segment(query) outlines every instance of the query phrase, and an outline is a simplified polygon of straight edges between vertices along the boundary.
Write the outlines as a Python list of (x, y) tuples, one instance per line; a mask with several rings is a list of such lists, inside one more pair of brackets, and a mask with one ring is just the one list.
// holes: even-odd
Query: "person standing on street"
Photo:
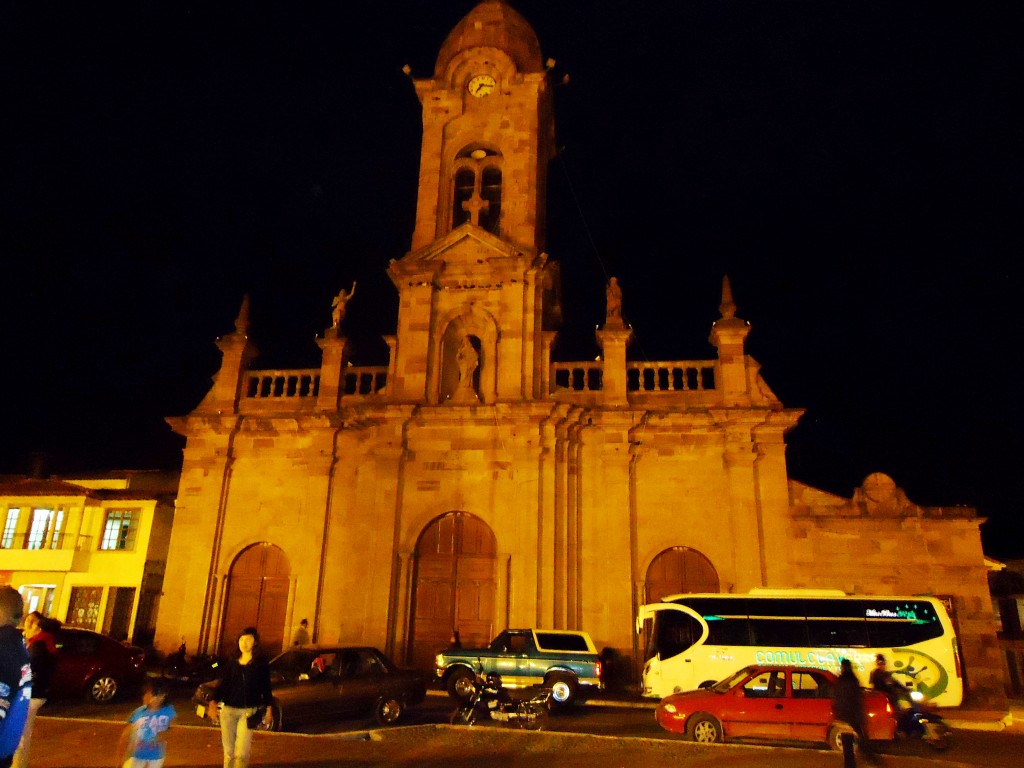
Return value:
[(23, 601), (19, 592), (8, 585), (0, 588), (0, 768), (10, 768), (21, 737), (28, 714), (32, 692), (32, 673), (24, 638), (17, 627), (22, 618)]
[(57, 663), (57, 648), (55, 638), (51, 631), (59, 627), (59, 622), (46, 618), (41, 612), (33, 611), (25, 619), (23, 629), (28, 648), (32, 677), (32, 695), (26, 721), (19, 745), (14, 757), (13, 768), (27, 768), (32, 732), (36, 716), (39, 710), (46, 702), (50, 681)]
[(833, 695), (833, 714), (835, 718), (850, 725), (857, 737), (857, 746), (860, 753), (872, 765), (880, 764), (880, 758), (870, 745), (867, 732), (866, 717), (860, 683), (854, 672), (850, 660), (843, 658), (841, 662), (841, 669)]
[(262, 707), (262, 725), (268, 728), (273, 723), (271, 681), (268, 661), (259, 647), (259, 637), (256, 628), (250, 627), (243, 630), (238, 639), (238, 650), (229, 661), (225, 663), (209, 709), (210, 718), (220, 724), (224, 754), (224, 768), (248, 768), (252, 735), (249, 719), (256, 717)]
[(308, 620), (304, 617), (300, 622), (298, 627), (293, 634), (292, 639), (292, 646), (302, 646), (310, 643), (310, 637), (308, 627)]

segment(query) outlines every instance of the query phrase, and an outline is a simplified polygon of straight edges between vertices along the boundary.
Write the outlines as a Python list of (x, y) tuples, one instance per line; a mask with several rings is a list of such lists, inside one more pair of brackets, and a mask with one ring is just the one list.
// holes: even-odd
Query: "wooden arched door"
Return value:
[(496, 579), (496, 539), (488, 525), (469, 513), (453, 512), (436, 519), (425, 528), (419, 539), (416, 551), (412, 626), (410, 632), (409, 663), (420, 668), (430, 668), (437, 651), (447, 646), (453, 630), (458, 629), (462, 644), (467, 647), (485, 644), (491, 640), (494, 633)]
[(248, 626), (257, 627), (264, 652), (272, 656), (280, 652), (283, 646), (289, 586), (290, 567), (285, 553), (277, 546), (264, 542), (249, 547), (239, 554), (230, 569), (219, 653), (227, 656), (235, 650), (238, 634)]
[(657, 602), (667, 595), (683, 593), (720, 592), (720, 583), (716, 570), (708, 558), (698, 551), (687, 547), (678, 546), (667, 549), (657, 555), (648, 568), (645, 585), (645, 603)]

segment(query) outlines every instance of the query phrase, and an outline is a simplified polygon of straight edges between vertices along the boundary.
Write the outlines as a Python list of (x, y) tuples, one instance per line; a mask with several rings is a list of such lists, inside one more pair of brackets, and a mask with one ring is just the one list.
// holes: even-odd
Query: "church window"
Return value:
[(502, 180), (501, 157), (496, 151), (473, 146), (465, 149), (456, 157), (453, 181), (453, 205), (451, 215), (452, 229), (470, 221), (493, 234), (500, 234)]
[(135, 539), (140, 512), (136, 510), (109, 510), (107, 514), (99, 549), (104, 550), (129, 550), (134, 549)]
[(15, 533), (20, 512), (20, 508), (13, 507), (8, 509), (4, 525), (2, 536), (0, 539), (0, 548), (8, 549), (12, 547)]
[(502, 173), (500, 168), (490, 166), (484, 168), (482, 175), (481, 192), (481, 198), (488, 203), (486, 208), (482, 209), (480, 216), (480, 226), (493, 234), (498, 234), (498, 226), (500, 218), (501, 194)]
[(461, 169), (456, 173), (455, 180), (454, 204), (452, 224), (454, 228), (470, 220), (470, 213), (465, 204), (469, 202), (474, 195), (475, 185), (475, 173), (469, 169)]

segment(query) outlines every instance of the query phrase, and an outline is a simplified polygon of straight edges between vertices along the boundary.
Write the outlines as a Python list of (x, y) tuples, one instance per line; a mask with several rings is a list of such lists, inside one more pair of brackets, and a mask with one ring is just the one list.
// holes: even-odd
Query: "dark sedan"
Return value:
[(88, 630), (62, 626), (54, 634), (58, 652), (58, 661), (51, 680), (49, 694), (50, 699), (68, 699), (83, 696), (96, 703), (109, 703), (125, 688), (136, 688), (145, 680), (144, 651), (140, 648), (124, 644), (104, 635)]
[[(422, 671), (399, 668), (377, 649), (369, 647), (310, 646), (289, 649), (276, 657), (270, 663), (274, 701), (272, 730), (284, 730), (301, 721), (347, 715), (372, 714), (381, 726), (397, 723), (408, 707), (420, 703), (426, 696), (427, 676)], [(193, 698), (198, 716), (204, 717), (218, 681), (211, 681), (198, 686)]]

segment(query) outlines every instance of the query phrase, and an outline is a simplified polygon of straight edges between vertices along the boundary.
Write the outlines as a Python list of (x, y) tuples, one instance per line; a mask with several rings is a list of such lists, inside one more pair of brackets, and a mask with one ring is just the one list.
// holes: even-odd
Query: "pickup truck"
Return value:
[(465, 701), (472, 692), (477, 675), (500, 674), (504, 688), (524, 688), (537, 685), (551, 687), (553, 701), (560, 705), (570, 705), (588, 693), (603, 688), (599, 655), (589, 635), (580, 631), (534, 629), (505, 629), (486, 648), (450, 648), (437, 654), (435, 661), (435, 674), (438, 682), (458, 701)]

